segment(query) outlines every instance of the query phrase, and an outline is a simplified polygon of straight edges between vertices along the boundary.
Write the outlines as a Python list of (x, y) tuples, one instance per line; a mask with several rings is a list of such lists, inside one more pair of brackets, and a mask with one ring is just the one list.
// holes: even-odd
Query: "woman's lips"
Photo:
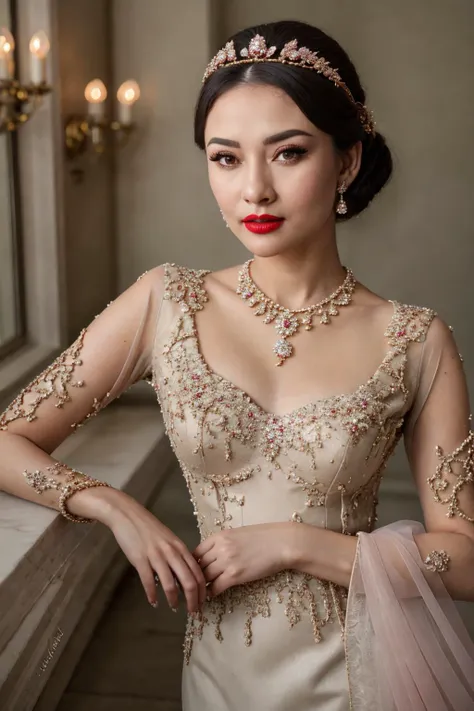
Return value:
[(243, 222), (245, 226), (250, 232), (258, 234), (265, 234), (277, 230), (283, 223), (285, 218), (281, 218), (271, 215), (264, 215), (259, 215), (261, 216), (254, 215), (250, 215), (244, 218)]

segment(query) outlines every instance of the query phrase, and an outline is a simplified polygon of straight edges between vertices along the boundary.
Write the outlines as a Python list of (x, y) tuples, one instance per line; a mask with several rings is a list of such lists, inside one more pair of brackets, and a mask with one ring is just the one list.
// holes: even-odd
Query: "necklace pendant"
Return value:
[(339, 315), (339, 306), (346, 306), (351, 303), (354, 291), (357, 283), (352, 272), (346, 269), (346, 277), (344, 281), (331, 295), (314, 305), (300, 309), (292, 310), (284, 307), (270, 299), (265, 293), (260, 290), (253, 280), (249, 270), (252, 259), (246, 262), (239, 273), (239, 282), (236, 292), (254, 311), (255, 316), (262, 316), (265, 324), (272, 324), (280, 337), (272, 348), (278, 359), (277, 366), (281, 366), (293, 353), (293, 347), (286, 339), (298, 333), (301, 326), (307, 331), (313, 330), (313, 318), (318, 318), (321, 324), (326, 325), (330, 324), (333, 317)]
[(293, 346), (284, 338), (280, 338), (275, 344), (273, 350), (277, 356), (279, 360), (276, 366), (281, 366), (287, 358), (291, 356), (293, 352)]
[(295, 315), (288, 311), (286, 311), (277, 317), (274, 325), (277, 333), (283, 337), (281, 340), (293, 335), (297, 332), (300, 325), (298, 318)]

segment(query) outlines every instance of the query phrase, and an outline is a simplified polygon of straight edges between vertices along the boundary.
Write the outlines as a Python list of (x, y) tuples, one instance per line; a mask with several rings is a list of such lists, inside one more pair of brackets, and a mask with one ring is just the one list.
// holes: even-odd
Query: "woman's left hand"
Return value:
[(210, 536), (197, 546), (193, 554), (203, 571), (208, 587), (208, 594), (214, 597), (231, 587), (269, 576), (289, 567), (289, 548), (290, 528), (295, 524), (289, 523), (277, 523), (259, 524), (223, 530)]

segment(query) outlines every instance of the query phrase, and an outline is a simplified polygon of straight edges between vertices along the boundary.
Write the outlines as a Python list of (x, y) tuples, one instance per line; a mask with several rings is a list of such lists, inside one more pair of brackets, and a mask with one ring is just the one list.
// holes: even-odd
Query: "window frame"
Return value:
[(64, 255), (64, 203), (62, 186), (64, 178), (63, 132), (59, 91), (58, 45), (56, 31), (54, 0), (12, 0), (12, 18), (18, 50), (18, 63), (20, 78), (26, 81), (29, 64), (29, 38), (40, 28), (44, 29), (50, 38), (52, 47), (49, 80), (54, 89), (28, 123), (18, 128), (17, 145), (17, 174), (19, 203), (16, 216), (22, 235), (19, 257), (23, 293), (24, 333), (23, 342), (0, 361), (0, 407), (5, 406), (14, 394), (59, 353), (67, 337), (65, 324), (66, 306)]
[[(7, 135), (9, 139), (8, 154), (8, 168), (10, 172), (9, 181), (10, 207), (13, 260), (15, 290), (14, 294), (15, 302), (15, 318), (17, 326), (17, 331), (14, 337), (0, 345), (0, 364), (10, 354), (16, 351), (26, 343), (26, 318), (24, 272), (23, 267), (23, 235), (21, 215), (21, 198), (19, 174), (18, 139), (18, 133), (14, 133)], [(15, 32), (15, 24), (14, 15), (11, 14), (12, 31)], [(9, 5), (14, 6), (14, 0)]]

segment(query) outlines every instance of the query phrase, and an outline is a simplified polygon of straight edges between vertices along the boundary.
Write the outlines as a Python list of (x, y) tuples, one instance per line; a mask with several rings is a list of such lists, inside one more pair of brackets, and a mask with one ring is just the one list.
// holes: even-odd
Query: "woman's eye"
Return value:
[(299, 147), (293, 147), (295, 148), (290, 148), (282, 150), (276, 157), (279, 162), (289, 163), (297, 161), (300, 158), (307, 153), (307, 150)]
[(224, 167), (233, 167), (235, 159), (234, 155), (228, 154), (219, 153), (214, 155), (210, 156), (209, 160), (213, 162), (217, 162)]

